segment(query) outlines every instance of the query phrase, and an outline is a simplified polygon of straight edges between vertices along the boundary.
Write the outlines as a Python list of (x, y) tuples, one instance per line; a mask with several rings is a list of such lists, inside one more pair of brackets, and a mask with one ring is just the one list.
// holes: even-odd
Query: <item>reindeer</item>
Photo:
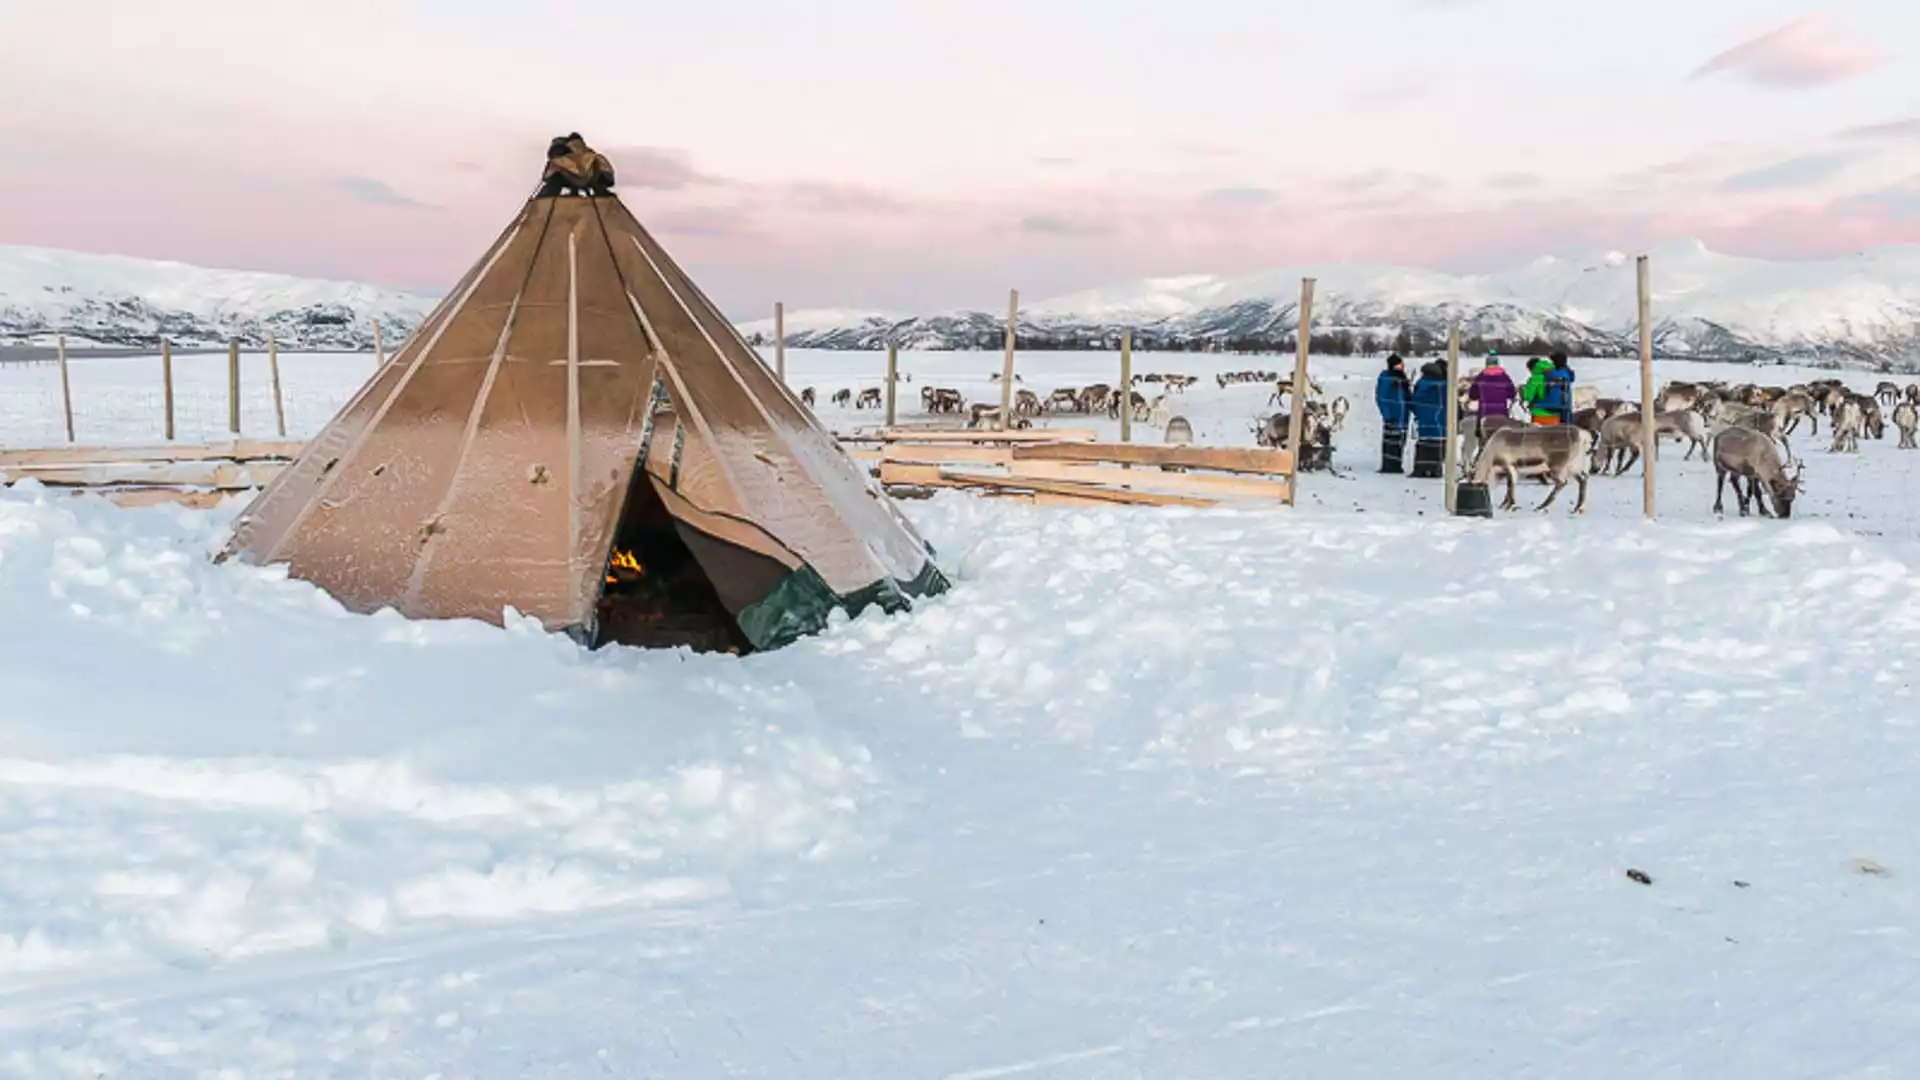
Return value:
[(1506, 492), (1501, 509), (1511, 510), (1517, 507), (1516, 481), (1520, 471), (1543, 468), (1553, 486), (1552, 490), (1536, 510), (1546, 511), (1570, 482), (1577, 482), (1578, 490), (1574, 515), (1585, 513), (1591, 460), (1592, 439), (1586, 431), (1572, 426), (1538, 427), (1527, 425), (1516, 425), (1493, 432), (1484, 442), (1474, 467), (1474, 481), (1485, 486), (1498, 474), (1506, 475)]
[(803, 404), (810, 409), (814, 407), (816, 403), (816, 392), (813, 387), (809, 386), (801, 390), (800, 398)]
[(1896, 405), (1902, 397), (1902, 391), (1896, 383), (1888, 381), (1882, 381), (1877, 384), (1873, 397), (1876, 401), (1885, 405)]
[[(1643, 431), (1643, 415), (1636, 413), (1614, 416), (1601, 424), (1594, 469), (1604, 475), (1612, 463), (1611, 475), (1620, 476), (1640, 460)], [(1656, 412), (1654, 419), (1654, 434), (1656, 453), (1659, 440), (1663, 437), (1679, 439), (1689, 444), (1685, 460), (1691, 460), (1696, 448), (1705, 459), (1709, 448), (1706, 421), (1696, 409)]]
[(1163, 437), (1163, 441), (1169, 445), (1190, 445), (1193, 441), (1194, 435), (1190, 422), (1183, 416), (1173, 416), (1166, 423)]
[(1851, 395), (1850, 399), (1859, 406), (1862, 414), (1862, 432), (1870, 438), (1877, 440), (1884, 440), (1886, 427), (1885, 415), (1877, 398), (1864, 395)]
[(1107, 411), (1116, 391), (1108, 384), (1096, 383), (1083, 388), (1080, 392), (1078, 405), (1081, 411), (1089, 415)]
[(851, 389), (842, 389), (834, 392), (831, 399), (833, 405), (840, 408), (846, 408), (851, 404), (853, 396)]
[(1598, 389), (1591, 387), (1575, 387), (1571, 399), (1571, 408), (1576, 412), (1582, 409), (1595, 407), (1600, 399)]
[(930, 413), (935, 412), (935, 391), (933, 387), (923, 385), (920, 390), (920, 396), (923, 412)]
[(1842, 452), (1859, 453), (1858, 442), (1865, 416), (1857, 401), (1848, 397), (1837, 404), (1835, 414), (1831, 417), (1833, 432), (1830, 452), (1837, 453)]
[[(1792, 477), (1788, 476), (1771, 439), (1760, 432), (1735, 425), (1723, 431), (1714, 439), (1713, 456), (1717, 478), (1714, 514), (1724, 514), (1724, 487), (1731, 478), (1742, 518), (1750, 515), (1749, 502), (1757, 503), (1762, 516), (1790, 519), (1792, 504), (1800, 489), (1803, 465), (1796, 466)], [(1771, 497), (1775, 512), (1769, 514), (1766, 495)], [(1747, 483), (1743, 492), (1740, 481), (1744, 478)]]
[(1347, 397), (1341, 396), (1333, 399), (1330, 405), (1331, 430), (1336, 433), (1342, 430), (1351, 407)]
[(1149, 404), (1142, 420), (1150, 425), (1163, 427), (1170, 422), (1170, 407), (1167, 403), (1167, 394), (1163, 392), (1155, 397)]
[(1668, 383), (1660, 392), (1655, 401), (1656, 414), (1666, 412), (1693, 408), (1706, 390), (1695, 384), (1674, 381)]
[(1817, 437), (1819, 408), (1814, 397), (1806, 391), (1790, 391), (1783, 394), (1773, 402), (1771, 408), (1780, 421), (1783, 435), (1790, 435), (1796, 431), (1803, 417), (1811, 424), (1811, 434)]
[(959, 391), (949, 388), (923, 388), (923, 401), (929, 401), (929, 412), (939, 414), (960, 414), (965, 407), (965, 400)]
[(1779, 415), (1768, 407), (1734, 411), (1723, 411), (1714, 421), (1720, 431), (1733, 427), (1739, 427), (1759, 433), (1780, 446), (1788, 463), (1794, 461), (1789, 442), (1780, 423)]
[(1920, 407), (1920, 382), (1915, 382), (1908, 385), (1904, 393), (1905, 399), (1909, 402), (1914, 404)]
[(880, 388), (868, 388), (860, 391), (855, 403), (855, 408), (863, 410), (869, 408), (880, 409), (883, 405), (883, 397)]
[(1920, 429), (1920, 407), (1910, 400), (1903, 400), (1895, 406), (1892, 415), (1893, 422), (1900, 434), (1898, 448), (1903, 449), (1916, 449), (1920, 447), (1916, 442), (1916, 429)]
[[(1292, 379), (1275, 380), (1275, 389), (1269, 400), (1269, 405), (1277, 405), (1285, 398), (1291, 395), (1293, 388)], [(1304, 380), (1304, 388), (1308, 397), (1316, 399), (1324, 396), (1324, 392), (1318, 383), (1308, 374)]]
[(1043, 411), (1048, 413), (1071, 412), (1080, 411), (1080, 396), (1075, 390), (1062, 388), (1052, 391), (1043, 403)]
[(1016, 389), (1014, 407), (1016, 415), (1032, 417), (1041, 415), (1041, 402), (1038, 396), (1031, 391), (1024, 389)]

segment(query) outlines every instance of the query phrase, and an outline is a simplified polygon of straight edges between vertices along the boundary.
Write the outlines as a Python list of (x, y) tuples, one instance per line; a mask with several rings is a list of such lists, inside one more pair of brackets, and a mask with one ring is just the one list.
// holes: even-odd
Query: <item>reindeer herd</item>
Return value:
[[(1920, 449), (1920, 382), (1903, 387), (1882, 381), (1871, 395), (1858, 392), (1833, 378), (1786, 387), (1710, 382), (1670, 382), (1657, 394), (1652, 422), (1655, 446), (1669, 439), (1687, 444), (1686, 461), (1696, 454), (1713, 463), (1716, 476), (1715, 514), (1724, 513), (1725, 488), (1733, 487), (1740, 516), (1790, 517), (1794, 501), (1804, 485), (1804, 461), (1796, 462), (1789, 439), (1804, 425), (1817, 438), (1823, 418), (1827, 422), (1830, 453), (1859, 453), (1861, 438), (1885, 439), (1889, 410), (1900, 449)], [(1538, 509), (1545, 510), (1571, 481), (1578, 486), (1575, 514), (1585, 509), (1588, 475), (1621, 475), (1640, 461), (1646, 420), (1635, 402), (1600, 398), (1587, 391), (1578, 396), (1571, 427), (1536, 428), (1521, 421), (1483, 423), (1485, 440), (1472, 458), (1475, 481), (1507, 480), (1503, 509), (1515, 508), (1515, 478), (1522, 473), (1538, 476), (1554, 488)]]
[[(1104, 415), (1117, 420), (1125, 407), (1133, 421), (1164, 428), (1173, 417), (1168, 396), (1180, 394), (1200, 380), (1196, 377), (1182, 374), (1148, 373), (1132, 376), (1133, 386), (1150, 385), (1162, 388), (1151, 400), (1136, 389), (1121, 390), (1106, 382), (1054, 389), (1044, 397), (1023, 387), (1014, 391), (1010, 428), (1031, 428), (1033, 420), (1046, 416), (1087, 416)], [(964, 417), (969, 428), (997, 427), (1001, 422), (1001, 406), (998, 402), (970, 403), (960, 390), (949, 387), (921, 386), (919, 394), (922, 411), (929, 415)], [(839, 389), (829, 399), (836, 407), (860, 410), (885, 408), (881, 390), (875, 387), (862, 390)], [(810, 386), (802, 389), (800, 398), (810, 409), (817, 404), (817, 390)], [(991, 374), (988, 381), (1001, 382), (1000, 372)], [(1024, 378), (1016, 373), (1015, 384), (1024, 384)]]

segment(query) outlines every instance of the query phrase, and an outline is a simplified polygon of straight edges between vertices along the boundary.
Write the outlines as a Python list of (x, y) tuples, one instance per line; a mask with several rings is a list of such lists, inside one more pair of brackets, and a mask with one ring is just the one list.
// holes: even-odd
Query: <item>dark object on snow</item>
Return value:
[(1387, 474), (1401, 474), (1404, 468), (1405, 447), (1409, 430), (1404, 426), (1391, 424), (1383, 428), (1381, 472)]
[(1410, 474), (1413, 478), (1430, 479), (1442, 478), (1444, 470), (1444, 460), (1445, 442), (1444, 438), (1423, 438), (1416, 439), (1412, 469)]
[(1626, 871), (1626, 876), (1631, 880), (1637, 883), (1645, 886), (1649, 886), (1653, 884), (1653, 880), (1649, 875), (1642, 871), (1637, 869), (1630, 869)]
[(1465, 517), (1493, 518), (1493, 506), (1489, 487), (1484, 484), (1469, 482), (1460, 482), (1456, 489), (1455, 515)]
[(1735, 879), (1733, 883), (1735, 887), (1743, 889), (1750, 887), (1750, 882)]

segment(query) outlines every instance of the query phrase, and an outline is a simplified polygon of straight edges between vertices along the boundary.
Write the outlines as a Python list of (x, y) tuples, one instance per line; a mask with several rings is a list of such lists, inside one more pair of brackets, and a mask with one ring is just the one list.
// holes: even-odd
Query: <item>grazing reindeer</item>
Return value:
[(1331, 430), (1336, 433), (1342, 430), (1351, 407), (1350, 403), (1346, 397), (1342, 396), (1333, 399), (1329, 407), (1329, 412), (1331, 420)]
[(1780, 422), (1782, 435), (1792, 435), (1797, 429), (1803, 417), (1811, 424), (1811, 434), (1817, 437), (1819, 412), (1815, 400), (1809, 393), (1802, 391), (1789, 391), (1774, 401), (1771, 407)]
[(1885, 405), (1894, 405), (1898, 403), (1902, 395), (1900, 387), (1895, 383), (1888, 381), (1883, 381), (1878, 383), (1873, 396), (1876, 401)]
[(1789, 464), (1794, 460), (1789, 442), (1782, 428), (1778, 414), (1767, 407), (1725, 411), (1714, 420), (1718, 430), (1734, 427), (1739, 427), (1758, 432), (1780, 446)]
[(1916, 429), (1920, 429), (1920, 408), (1911, 401), (1903, 400), (1895, 406), (1892, 415), (1893, 422), (1899, 432), (1898, 449), (1920, 449), (1920, 444), (1916, 444)]
[(1075, 390), (1065, 388), (1053, 390), (1043, 403), (1043, 411), (1049, 413), (1072, 412), (1080, 411), (1080, 396)]
[(1583, 514), (1586, 508), (1592, 441), (1588, 432), (1573, 426), (1540, 427), (1522, 425), (1503, 428), (1492, 433), (1482, 445), (1473, 472), (1475, 483), (1486, 485), (1498, 474), (1505, 474), (1506, 492), (1501, 508), (1511, 510), (1517, 508), (1516, 479), (1521, 470), (1543, 469), (1554, 488), (1535, 510), (1546, 511), (1570, 481), (1578, 484), (1578, 493), (1573, 514)]
[(920, 396), (923, 412), (931, 413), (935, 411), (934, 408), (935, 388), (923, 385), (920, 390)]
[[(1612, 417), (1601, 423), (1594, 470), (1606, 474), (1608, 465), (1615, 464), (1611, 475), (1621, 475), (1641, 458), (1642, 416), (1636, 412)], [(1691, 460), (1696, 448), (1705, 460), (1709, 448), (1706, 422), (1697, 409), (1656, 412), (1654, 419), (1654, 435), (1657, 453), (1658, 443), (1663, 438), (1674, 438), (1688, 443), (1687, 455), (1682, 460)]]
[(1885, 415), (1877, 398), (1861, 395), (1854, 395), (1849, 399), (1859, 406), (1862, 416), (1862, 432), (1874, 440), (1884, 440), (1886, 426)]
[[(980, 403), (969, 407), (969, 428), (976, 429), (998, 426), (1002, 416), (1001, 405)], [(1022, 430), (1032, 428), (1031, 421), (1025, 417), (1016, 415), (1007, 426), (1011, 429)]]
[(869, 408), (880, 409), (883, 404), (883, 398), (881, 390), (877, 388), (868, 388), (860, 391), (855, 403), (855, 408), (863, 410)]
[(1858, 440), (1864, 420), (1864, 414), (1856, 400), (1849, 398), (1843, 400), (1837, 405), (1835, 414), (1831, 417), (1833, 434), (1830, 452), (1859, 453)]
[(833, 405), (837, 407), (844, 408), (849, 407), (852, 401), (852, 391), (849, 389), (842, 389), (834, 392), (831, 399)]
[[(1790, 518), (1792, 505), (1800, 488), (1803, 465), (1796, 466), (1791, 478), (1787, 474), (1771, 438), (1749, 428), (1734, 426), (1723, 431), (1714, 439), (1713, 456), (1717, 477), (1714, 514), (1724, 514), (1724, 488), (1731, 477), (1741, 517), (1750, 516), (1749, 502), (1758, 503), (1761, 516)], [(1763, 486), (1773, 502), (1775, 512), (1769, 513)], [(1742, 490), (1741, 479), (1746, 480), (1746, 490)]]
[(816, 392), (813, 387), (809, 386), (801, 391), (800, 398), (804, 405), (811, 409), (816, 405)]
[(1041, 415), (1041, 402), (1038, 396), (1031, 391), (1024, 389), (1018, 389), (1015, 395), (1015, 414), (1022, 416), (1032, 417)]

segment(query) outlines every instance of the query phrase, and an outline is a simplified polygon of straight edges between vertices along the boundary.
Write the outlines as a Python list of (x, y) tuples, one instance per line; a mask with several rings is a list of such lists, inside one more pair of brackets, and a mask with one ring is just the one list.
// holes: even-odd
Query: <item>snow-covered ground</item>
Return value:
[[(1901, 1076), (1920, 1072), (1915, 656), (1920, 656), (1920, 569), (1901, 453), (1874, 443), (1858, 459), (1810, 452), (1807, 517), (1790, 523), (1707, 520), (1711, 481), (1672, 453), (1660, 464), (1665, 521), (1637, 521), (1638, 480), (1597, 481), (1592, 517), (1439, 518), (1436, 486), (1372, 475), (1375, 429), (1362, 402), (1338, 459), (1347, 476), (1308, 476), (1299, 510), (1056, 510), (951, 496), (903, 504), (959, 579), (957, 590), (898, 618), (868, 614), (782, 652), (744, 659), (615, 649), (588, 655), (537, 630), (357, 617), (276, 572), (207, 562), (234, 511), (138, 510), (20, 488), (0, 494), (0, 1076), (642, 1077)], [(1238, 444), (1266, 389), (1193, 390), (1195, 426)], [(824, 389), (877, 383), (873, 357), (796, 355), (794, 382)], [(995, 357), (910, 357), (914, 401), (924, 374), (984, 397)], [(1033, 388), (1106, 377), (1111, 358), (1022, 357)], [(1358, 403), (1372, 367), (1358, 361), (1315, 370)], [(1137, 369), (1207, 372), (1198, 357), (1141, 357)], [(1626, 379), (1630, 367), (1590, 365), (1585, 380)]]

